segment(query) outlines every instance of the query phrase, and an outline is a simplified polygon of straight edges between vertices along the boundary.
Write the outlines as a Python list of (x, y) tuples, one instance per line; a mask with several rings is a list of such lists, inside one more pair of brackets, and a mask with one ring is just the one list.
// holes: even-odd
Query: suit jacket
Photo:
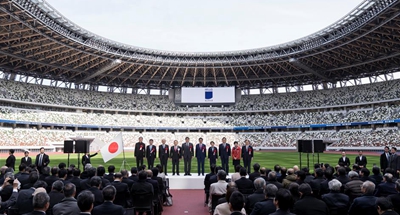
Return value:
[(155, 145), (152, 145), (152, 150), (150, 150), (150, 146), (149, 144), (146, 148), (146, 158), (149, 159), (155, 159), (156, 157), (157, 150)]
[(377, 197), (368, 195), (366, 195), (359, 197), (354, 199), (354, 200), (351, 206), (350, 207), (348, 214), (351, 215), (356, 215), (360, 214), (365, 215), (378, 215), (378, 213), (376, 209), (376, 204), (375, 204)]
[(58, 177), (54, 175), (49, 175), (51, 176), (47, 176), (44, 181), (48, 184), (47, 185), (46, 189), (47, 193), (50, 193), (52, 186), (53, 182), (57, 181), (58, 180), (60, 179)]
[(208, 152), (208, 158), (211, 159), (218, 159), (218, 151), (217, 147), (213, 146), (215, 147), (209, 147)]
[(189, 142), (188, 145), (186, 142), (182, 144), (182, 152), (183, 158), (192, 158), (194, 155), (194, 149), (193, 144)]
[[(52, 191), (48, 193), (48, 194), (50, 198), (50, 204), (48, 210), (48, 211), (52, 211), (53, 206), (61, 202), (61, 200), (65, 197), (63, 193), (56, 191), (52, 190)], [(50, 213), (49, 213), (47, 214), (52, 214)]]
[(29, 179), (29, 174), (25, 172), (21, 173), (17, 178), (19, 182), (20, 180), (21, 186), (22, 188), (24, 185), (29, 183), (30, 182)]
[(236, 184), (239, 191), (243, 194), (252, 194), (254, 191), (254, 187), (253, 182), (245, 177), (241, 177), (241, 178), (235, 181)]
[(347, 157), (345, 157), (345, 161), (343, 161), (343, 157), (340, 157), (338, 161), (338, 165), (343, 166), (350, 166), (350, 159)]
[(116, 189), (116, 194), (115, 198), (113, 202), (114, 204), (119, 205), (125, 208), (128, 206), (127, 203), (127, 201), (130, 197), (128, 185), (119, 181), (114, 181), (110, 184), (113, 185)]
[(82, 156), (82, 162), (81, 160), (83, 167), (85, 167), (87, 163), (91, 163), (90, 158), (95, 156), (98, 154), (96, 153), (91, 155), (89, 153), (88, 157), (86, 154)]
[(21, 158), (21, 162), (19, 163), (24, 164), (27, 166), (28, 166), (32, 164), (32, 160), (31, 157), (28, 156), (28, 158), (26, 160), (25, 157), (23, 157)]
[(360, 159), (360, 156), (357, 156), (355, 159), (355, 164), (357, 164), (359, 166), (364, 166), (364, 168), (367, 164), (367, 160), (366, 156), (362, 155)]
[(389, 167), (396, 171), (399, 170), (400, 170), (400, 159), (398, 159), (398, 155), (396, 154), (392, 154), (390, 158)]
[(42, 167), (40, 168), (44, 167), (48, 166), (48, 165), (50, 162), (49, 156), (47, 154), (43, 154), (42, 162), (43, 163), (39, 164), (40, 155), (39, 153), (36, 157), (35, 161), (35, 165), (38, 167)]
[(221, 157), (221, 159), (227, 159), (230, 155), (231, 157), (231, 148), (229, 143), (226, 143), (226, 144), (225, 148), (222, 142), (219, 146), (219, 157)]
[(107, 201), (102, 204), (95, 207), (93, 209), (91, 212), (92, 215), (124, 215), (125, 211), (123, 207), (119, 205), (114, 204), (111, 202)]
[(261, 215), (274, 213), (276, 211), (276, 207), (275, 206), (272, 198), (270, 199), (265, 199), (256, 203), (255, 204), (253, 209), (250, 215)]
[(159, 186), (158, 181), (154, 180), (150, 178), (146, 179), (146, 182), (150, 183), (153, 187), (154, 194), (153, 195), (155, 201), (160, 193), (160, 189)]
[(89, 187), (91, 188), (86, 189), (92, 192), (94, 196), (95, 200), (94, 205), (95, 206), (101, 205), (104, 201), (104, 199), (102, 193), (98, 188), (94, 187)]
[(15, 163), (16, 159), (14, 155), (12, 153), (11, 156), (10, 154), (6, 160), (6, 165), (8, 168), (12, 168), (15, 172)]
[(71, 197), (66, 198), (62, 199), (59, 204), (54, 205), (53, 210), (53, 215), (75, 215), (80, 213), (81, 212), (77, 204), (77, 200), (75, 198)]
[(295, 215), (297, 214), (290, 213), (289, 209), (288, 211), (284, 211), (279, 209), (277, 210), (276, 211), (276, 212), (269, 214), (272, 215)]
[(32, 202), (33, 198), (32, 194), (34, 193), (35, 189), (36, 188), (30, 187), (32, 188), (21, 190), (20, 190), (15, 206), (17, 209), (18, 207), (18, 213), (21, 214), (29, 213), (29, 212), (33, 211), (33, 207)]
[[(350, 204), (349, 197), (346, 195), (342, 193), (334, 191), (330, 191), (332, 192), (322, 195), (322, 199), (326, 204), (327, 205), (330, 212), (330, 214), (346, 214), (348, 211)], [(333, 213), (336, 211), (338, 213)]]
[(128, 191), (130, 189), (133, 184), (134, 183), (136, 182), (129, 178), (122, 178), (122, 183), (124, 183), (128, 185)]
[[(247, 214), (250, 214), (252, 211), (256, 203), (260, 202), (261, 201), (265, 200), (265, 194), (263, 193), (263, 189), (257, 189), (255, 192), (247, 197), (245, 203), (245, 209)], [(273, 212), (276, 210), (272, 211)]]
[(260, 172), (254, 172), (249, 174), (249, 178), (252, 182), (253, 181), (257, 178), (260, 177)]
[(204, 189), (206, 193), (208, 193), (210, 188), (211, 182), (210, 184), (210, 180), (211, 176), (215, 175), (215, 173), (210, 173), (206, 174), (206, 175), (204, 179), (204, 184), (205, 188)]
[(173, 159), (180, 159), (182, 156), (182, 150), (180, 146), (172, 146), (170, 152), (170, 157)]
[(69, 180), (69, 181), (75, 185), (76, 189), (76, 196), (82, 191), (81, 184), (80, 185), (81, 179), (79, 177), (75, 176), (74, 177)]
[(387, 197), (389, 195), (393, 194), (397, 194), (397, 191), (395, 187), (395, 183), (393, 182), (383, 182), (379, 184), (376, 189), (375, 194), (376, 197)]
[(150, 193), (154, 195), (154, 189), (152, 184), (147, 182), (145, 181), (147, 180), (139, 180), (138, 182), (132, 185), (130, 192), (131, 196), (138, 195), (143, 195), (150, 194)]
[(321, 215), (327, 215), (328, 213), (328, 208), (325, 202), (322, 201), (313, 196), (305, 196), (299, 200), (294, 204), (294, 208), (293, 212), (297, 215), (307, 215), (311, 214), (316, 215), (320, 214)]
[(30, 212), (23, 215), (44, 215), (47, 213), (40, 211), (32, 211)]
[(166, 143), (164, 147), (163, 147), (162, 143), (160, 146), (159, 144), (158, 155), (159, 159), (163, 160), (167, 160), (169, 157), (169, 147)]
[(140, 158), (141, 159), (145, 157), (145, 144), (142, 142), (137, 142), (135, 145), (135, 150), (134, 155), (136, 158)]
[(389, 167), (390, 157), (391, 155), (388, 151), (388, 155), (389, 155), (387, 159), (386, 154), (384, 151), (380, 156), (380, 167), (382, 171), (383, 169), (383, 171), (387, 168)]
[(398, 213), (400, 213), (400, 193), (396, 193), (398, 194), (393, 194), (388, 196), (387, 199), (391, 201), (393, 204), (394, 210)]
[(206, 146), (203, 142), (202, 144), (198, 143), (197, 145), (196, 143), (196, 157), (197, 159), (201, 160), (205, 161), (204, 160), (206, 157), (206, 153), (207, 151)]
[(253, 158), (254, 153), (253, 148), (253, 147), (249, 145), (247, 150), (246, 151), (246, 146), (242, 146), (241, 153), (242, 151), (242, 157), (244, 160), (248, 160), (252, 158)]

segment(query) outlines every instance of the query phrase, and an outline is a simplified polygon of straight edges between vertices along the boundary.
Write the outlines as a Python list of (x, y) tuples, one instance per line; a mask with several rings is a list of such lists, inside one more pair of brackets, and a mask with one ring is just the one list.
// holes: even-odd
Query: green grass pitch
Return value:
[[(295, 152), (270, 152), (258, 151), (254, 153), (252, 164), (258, 163), (263, 167), (273, 169), (274, 165), (278, 164), (287, 168), (290, 168), (296, 165), (300, 166), (299, 159), (299, 153)], [(123, 161), (123, 153), (106, 163), (104, 163), (101, 154), (91, 158), (91, 162), (93, 166), (103, 165), (107, 168), (110, 164), (116, 166), (116, 171), (120, 171)], [(320, 163), (328, 163), (332, 166), (336, 165), (341, 154), (319, 153), (320, 160), (319, 158)], [(67, 163), (67, 154), (50, 154), (50, 159), (51, 161), (49, 166), (56, 166), (61, 162)], [(373, 164), (379, 165), (379, 153), (375, 155), (366, 155), (368, 163), (366, 168), (372, 169)], [(136, 166), (136, 161), (132, 152), (125, 152), (126, 160), (128, 165), (126, 169), (130, 170), (130, 167)], [(318, 162), (316, 154), (309, 154), (309, 160), (310, 158), (309, 166), (312, 171), (314, 164)], [(197, 174), (197, 159), (193, 156), (191, 171), (192, 174)], [(77, 154), (70, 154), (70, 164), (78, 164)], [(307, 154), (302, 153), (302, 167), (307, 166)], [(351, 162), (353, 165), (356, 155), (348, 154)], [(205, 173), (209, 171), (209, 161), (207, 159), (205, 165)], [(168, 173), (171, 173), (172, 162), (169, 159), (168, 164)], [(180, 173), (184, 173), (183, 168), (183, 159), (180, 160)], [(230, 161), (230, 173), (234, 172), (232, 161)], [(3, 156), (0, 160), (1, 164), (5, 164), (5, 157)], [(18, 169), (19, 162), (21, 157), (17, 157), (16, 168)], [(217, 165), (221, 165), (221, 160), (217, 159)], [(156, 157), (155, 165), (160, 163)], [(147, 161), (145, 159), (143, 164), (147, 165)], [(82, 169), (82, 165), (80, 165), (80, 169)], [(34, 155), (31, 156), (34, 160)], [(240, 165), (243, 165), (242, 160)]]

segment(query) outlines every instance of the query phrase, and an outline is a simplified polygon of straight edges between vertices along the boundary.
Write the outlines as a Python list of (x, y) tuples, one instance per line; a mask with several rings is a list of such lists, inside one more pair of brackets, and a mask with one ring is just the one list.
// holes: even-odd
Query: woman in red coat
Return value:
[(232, 149), (232, 155), (234, 170), (237, 165), (240, 165), (241, 155), (241, 147), (238, 146), (238, 141), (235, 141), (234, 143), (234, 147)]

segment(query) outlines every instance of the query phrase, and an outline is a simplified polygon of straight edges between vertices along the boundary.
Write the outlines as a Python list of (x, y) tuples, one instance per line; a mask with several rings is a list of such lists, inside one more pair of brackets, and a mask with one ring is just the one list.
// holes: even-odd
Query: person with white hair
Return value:
[(360, 214), (367, 215), (373, 215), (378, 214), (376, 207), (376, 203), (377, 197), (373, 196), (373, 195), (375, 188), (375, 184), (370, 181), (366, 181), (362, 184), (361, 188), (363, 195), (359, 197), (355, 198), (352, 204), (349, 209), (348, 214), (351, 215), (356, 215)]
[(348, 196), (340, 192), (342, 185), (342, 183), (336, 179), (332, 179), (328, 184), (330, 192), (326, 194), (322, 195), (321, 199), (327, 204), (329, 211), (330, 215), (341, 214), (346, 214), (350, 205), (349, 206), (350, 201)]

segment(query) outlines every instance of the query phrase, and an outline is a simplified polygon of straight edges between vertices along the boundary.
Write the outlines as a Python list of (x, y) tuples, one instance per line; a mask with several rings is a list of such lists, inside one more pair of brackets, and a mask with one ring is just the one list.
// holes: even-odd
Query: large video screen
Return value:
[(235, 103), (235, 87), (221, 87), (217, 88), (213, 87), (207, 88), (194, 88), (182, 87), (181, 94), (181, 103), (205, 103), (209, 104), (216, 103), (222, 104), (220, 103)]

